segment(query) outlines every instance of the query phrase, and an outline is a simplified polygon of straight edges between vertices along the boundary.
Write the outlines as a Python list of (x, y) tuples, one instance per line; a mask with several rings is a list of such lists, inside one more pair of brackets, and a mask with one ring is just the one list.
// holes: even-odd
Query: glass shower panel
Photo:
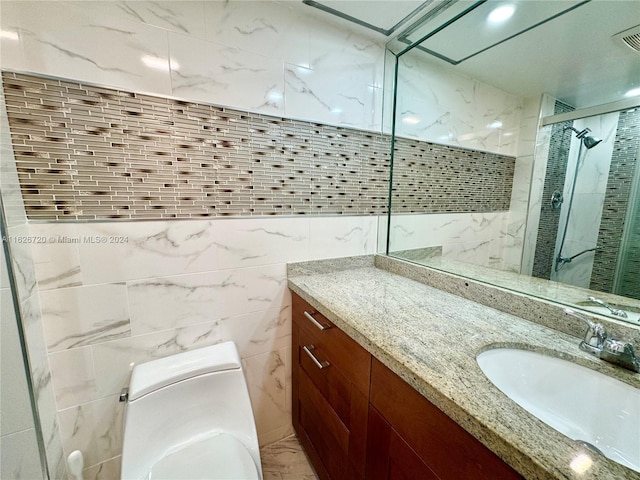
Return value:
[(35, 422), (24, 355), (20, 338), (4, 248), (0, 248), (0, 329), (0, 450), (0, 479), (45, 479), (38, 442), (38, 433)]

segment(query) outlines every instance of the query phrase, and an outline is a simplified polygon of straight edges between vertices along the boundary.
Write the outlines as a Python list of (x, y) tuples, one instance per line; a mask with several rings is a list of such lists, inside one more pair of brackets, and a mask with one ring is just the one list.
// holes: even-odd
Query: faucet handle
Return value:
[(602, 359), (616, 364), (637, 372), (640, 372), (640, 362), (636, 356), (632, 344), (630, 343), (613, 339), (605, 339), (600, 357)]
[(566, 314), (573, 316), (585, 322), (588, 326), (587, 330), (585, 331), (583, 340), (580, 345), (581, 349), (590, 353), (598, 355), (601, 350), (607, 336), (606, 330), (602, 324), (594, 322), (590, 319), (582, 314), (575, 311), (569, 308), (565, 308), (564, 310)]

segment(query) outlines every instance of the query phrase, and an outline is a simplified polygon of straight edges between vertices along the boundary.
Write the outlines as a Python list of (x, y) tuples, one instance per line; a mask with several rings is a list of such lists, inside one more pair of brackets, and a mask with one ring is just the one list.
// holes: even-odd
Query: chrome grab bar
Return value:
[(304, 313), (305, 317), (311, 321), (315, 326), (321, 330), (325, 330), (331, 328), (331, 326), (326, 324), (323, 324), (317, 321), (313, 316), (313, 314), (306, 311), (302, 312)]
[(308, 356), (309, 356), (319, 369), (322, 369), (327, 367), (330, 365), (328, 361), (321, 361), (317, 358), (313, 352), (316, 348), (312, 345), (306, 345), (302, 347)]

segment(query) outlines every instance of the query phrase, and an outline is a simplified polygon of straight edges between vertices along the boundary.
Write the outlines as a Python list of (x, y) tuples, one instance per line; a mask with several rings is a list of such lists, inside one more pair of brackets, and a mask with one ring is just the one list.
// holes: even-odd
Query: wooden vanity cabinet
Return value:
[(369, 428), (366, 476), (367, 480), (433, 479), (446, 480), (472, 479), (477, 480), (520, 480), (521, 476), (497, 456), (398, 376), (374, 358), (372, 362), (370, 400)]
[(293, 426), (318, 475), (321, 480), (351, 480), (364, 479), (365, 465), (371, 357), (369, 353), (298, 296), (293, 295), (293, 335), (292, 406)]
[(293, 426), (320, 480), (502, 480), (521, 479), (520, 475), (408, 384), (376, 359), (300, 297), (293, 293), (293, 335), (292, 404)]

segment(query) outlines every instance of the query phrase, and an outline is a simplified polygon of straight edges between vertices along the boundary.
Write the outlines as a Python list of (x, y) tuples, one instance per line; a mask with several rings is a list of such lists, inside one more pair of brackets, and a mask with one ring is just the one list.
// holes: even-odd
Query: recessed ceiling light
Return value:
[(640, 94), (640, 87), (636, 88), (634, 88), (626, 92), (624, 96), (626, 97), (630, 97), (639, 96)]
[(501, 121), (497, 120), (487, 125), (488, 128), (495, 129), (500, 128), (504, 125), (503, 124)]
[(490, 12), (487, 18), (489, 23), (496, 24), (501, 23), (507, 20), (512, 17), (515, 11), (515, 6), (508, 4), (497, 7)]

